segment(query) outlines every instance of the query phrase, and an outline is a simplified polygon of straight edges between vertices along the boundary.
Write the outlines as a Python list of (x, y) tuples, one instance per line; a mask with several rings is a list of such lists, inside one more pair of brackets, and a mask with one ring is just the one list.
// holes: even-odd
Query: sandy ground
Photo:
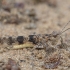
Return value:
[[(24, 27), (31, 25), (30, 24), (30, 22), (24, 22), (26, 21), (21, 22), (17, 25), (18, 24), (14, 24), (8, 23), (8, 24), (3, 22), (2, 20), (0, 23), (0, 35), (3, 36), (14, 36), (12, 35), (17, 36), (23, 35), (21, 36), (27, 36), (34, 33), (35, 32), (37, 34), (46, 34), (44, 33), (48, 34), (54, 31), (59, 31), (57, 32), (61, 31), (61, 30), (64, 26), (64, 25), (70, 21), (70, 0), (57, 0), (57, 7), (55, 8), (49, 6), (45, 3), (37, 4), (38, 5), (27, 4), (26, 2), (25, 7), (26, 10), (34, 8), (32, 9), (35, 9), (38, 20), (39, 19), (36, 23), (35, 21), (36, 29), (28, 29)], [(28, 49), (26, 48), (22, 49), (14, 50), (9, 50), (5, 52), (1, 53), (0, 54), (0, 61), (2, 61), (7, 62), (9, 57), (10, 58), (11, 58), (17, 61), (19, 64), (21, 68), (21, 70), (65, 70), (70, 70), (70, 50), (66, 50), (66, 48), (64, 49), (59, 49), (61, 53), (62, 59), (60, 60), (61, 62), (62, 63), (58, 65), (57, 68), (53, 69), (46, 69), (42, 67), (42, 66), (44, 62), (44, 58), (45, 54), (46, 54), (44, 50), (35, 50), (33, 51), (36, 56), (36, 57), (32, 55), (31, 49), (29, 47)], [(70, 40), (70, 31), (68, 31), (64, 33), (62, 37), (63, 37), (65, 43), (66, 42), (69, 46)], [(69, 28), (70, 27), (70, 23), (69, 23), (65, 29)], [(32, 68), (32, 57), (33, 59), (33, 65), (34, 63), (33, 69)], [(37, 58), (41, 56), (42, 57), (41, 59)], [(54, 51), (57, 53), (58, 53), (58, 51)], [(25, 16), (23, 15), (22, 15), (23, 17)], [(4, 13), (3, 11), (2, 13)], [(1, 46), (2, 48), (2, 45)], [(70, 49), (70, 46), (69, 47)], [(49, 54), (48, 55), (49, 57)]]

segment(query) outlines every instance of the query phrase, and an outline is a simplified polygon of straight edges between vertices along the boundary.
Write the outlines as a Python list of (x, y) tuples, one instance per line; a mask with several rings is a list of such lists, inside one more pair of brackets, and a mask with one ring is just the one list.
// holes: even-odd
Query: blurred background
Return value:
[[(29, 36), (27, 35), (35, 33), (37, 34), (42, 33), (42, 34), (46, 33), (50, 33), (56, 30), (57, 31), (61, 30), (64, 26), (64, 25), (70, 21), (70, 0), (12, 0), (14, 1), (10, 0), (0, 0), (0, 35), (3, 36), (8, 35), (12, 36), (12, 35), (16, 36), (18, 35), (22, 35)], [(70, 27), (68, 24), (67, 29), (68, 27), (68, 26)]]

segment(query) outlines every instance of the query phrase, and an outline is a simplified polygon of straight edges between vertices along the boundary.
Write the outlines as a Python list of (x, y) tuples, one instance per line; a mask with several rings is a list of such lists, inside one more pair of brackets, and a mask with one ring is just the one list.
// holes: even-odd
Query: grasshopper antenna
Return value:
[(70, 28), (68, 28), (62, 32), (61, 33), (61, 34), (70, 29)]
[(70, 21), (63, 27), (61, 33), (65, 28), (70, 22)]
[(64, 30), (66, 26), (70, 23), (70, 20), (62, 29), (60, 33), (61, 34), (62, 34), (66, 31), (70, 29), (70, 28), (68, 28), (65, 30)]

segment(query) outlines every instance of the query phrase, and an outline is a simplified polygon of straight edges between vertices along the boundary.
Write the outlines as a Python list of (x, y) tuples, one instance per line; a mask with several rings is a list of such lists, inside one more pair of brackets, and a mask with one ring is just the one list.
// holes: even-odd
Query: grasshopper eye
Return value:
[(60, 33), (56, 31), (53, 31), (52, 34), (55, 39)]

